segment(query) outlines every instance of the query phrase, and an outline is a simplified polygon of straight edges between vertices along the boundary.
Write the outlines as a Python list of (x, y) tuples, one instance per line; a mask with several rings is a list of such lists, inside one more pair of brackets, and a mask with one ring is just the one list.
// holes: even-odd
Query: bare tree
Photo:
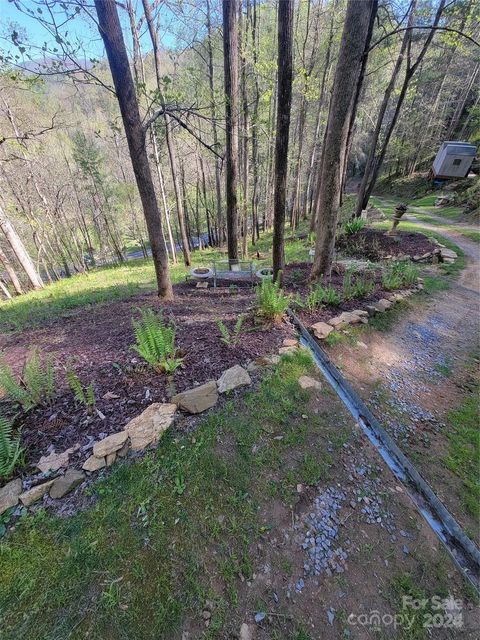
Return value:
[(40, 289), (44, 287), (44, 284), (42, 279), (36, 268), (34, 263), (10, 220), (7, 216), (1, 205), (0, 206), (0, 227), (17, 259), (27, 276), (34, 289)]
[(368, 36), (372, 12), (375, 6), (375, 0), (348, 0), (347, 9), (334, 81), (324, 142), (319, 189), (316, 204), (316, 237), (315, 256), (311, 274), (312, 279), (317, 279), (330, 271), (333, 256), (341, 190), (343, 163), (354, 99), (358, 94), (358, 79), (361, 73), (363, 58), (368, 47), (367, 36)]
[(284, 237), (286, 194), (286, 186), (288, 170), (288, 155), (290, 120), (292, 93), (293, 55), (293, 18), (294, 0), (281, 0), (278, 5), (278, 89), (276, 139), (275, 152), (275, 181), (274, 204), (273, 259), (273, 278), (276, 282), (284, 267)]
[(135, 89), (116, 6), (115, 0), (94, 0), (99, 22), (99, 30), (104, 43), (124, 125), (133, 169), (142, 203), (154, 262), (159, 296), (168, 299), (173, 299), (173, 292), (169, 274), (168, 257), (162, 230), (162, 224), (147, 154), (145, 132), (142, 126)]

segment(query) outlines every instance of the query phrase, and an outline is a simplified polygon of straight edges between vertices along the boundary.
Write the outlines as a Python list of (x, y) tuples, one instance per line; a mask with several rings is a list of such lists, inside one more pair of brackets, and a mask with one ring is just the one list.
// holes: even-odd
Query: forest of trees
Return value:
[(125, 262), (128, 251), (152, 252), (160, 296), (172, 296), (167, 263), (192, 263), (192, 249), (206, 245), (227, 248), (230, 259), (246, 256), (248, 242), (255, 243), (263, 231), (274, 228), (273, 263), (276, 274), (281, 271), (285, 223), (294, 229), (305, 219), (317, 234), (313, 277), (327, 272), (331, 263), (338, 211), (346, 184), (355, 181), (358, 198), (351, 216), (360, 215), (379, 179), (427, 170), (442, 140), (459, 139), (480, 143), (480, 11), (475, 0), (204, 0), (103, 0), (87, 1), (14, 0), (15, 18), (2, 19), (0, 49), (0, 287), (7, 297), (106, 262)]

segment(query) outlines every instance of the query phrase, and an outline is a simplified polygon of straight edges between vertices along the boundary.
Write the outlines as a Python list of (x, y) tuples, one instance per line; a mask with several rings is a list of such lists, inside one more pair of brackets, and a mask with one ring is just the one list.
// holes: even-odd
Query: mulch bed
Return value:
[[(297, 314), (301, 320), (307, 327), (321, 321), (325, 322), (333, 317), (340, 315), (343, 311), (351, 311), (364, 308), (392, 293), (383, 288), (380, 269), (369, 269), (366, 274), (360, 274), (374, 283), (374, 288), (368, 296), (341, 301), (340, 305), (324, 305), (313, 310), (305, 309), (296, 309)], [(289, 264), (285, 269), (284, 284), (286, 291), (293, 294), (299, 294), (304, 300), (310, 288), (309, 275), (312, 267), (311, 263), (302, 262)], [(341, 296), (343, 289), (343, 280), (346, 269), (343, 265), (337, 263), (334, 267), (330, 278), (324, 277), (322, 281), (323, 286), (332, 286)]]
[(431, 251), (435, 248), (435, 244), (427, 237), (423, 234), (415, 232), (398, 231), (396, 236), (387, 236), (383, 230), (367, 227), (354, 234), (349, 236), (345, 235), (340, 236), (337, 243), (337, 250), (347, 255), (364, 259), (368, 259), (374, 261), (390, 256), (394, 257), (404, 255), (410, 256), (421, 255)]
[[(236, 364), (244, 364), (260, 356), (277, 352), (284, 339), (293, 335), (290, 325), (266, 326), (254, 324), (252, 314), (246, 316), (239, 346), (232, 347), (223, 343), (216, 321), (221, 319), (231, 330), (240, 313), (247, 313), (253, 304), (254, 294), (251, 288), (232, 291), (227, 288), (196, 289), (193, 283), (175, 285), (175, 301), (167, 303), (150, 293), (102, 305), (95, 305), (51, 322), (48, 326), (19, 333), (0, 336), (0, 347), (5, 359), (17, 373), (21, 372), (27, 354), (32, 347), (38, 347), (42, 355), (51, 357), (56, 365), (57, 394), (51, 405), (33, 409), (17, 423), (22, 425), (22, 443), (27, 449), (28, 462), (34, 463), (53, 446), (58, 453), (78, 443), (84, 447), (103, 434), (119, 431), (152, 402), (167, 401), (171, 395), (220, 376), (224, 370)], [(173, 320), (177, 328), (177, 345), (184, 358), (182, 366), (170, 377), (153, 372), (131, 348), (134, 341), (131, 318), (139, 315), (136, 308), (144, 306), (163, 311), (164, 317)], [(104, 416), (104, 420), (96, 414), (88, 416), (84, 407), (77, 404), (65, 380), (65, 370), (67, 366), (74, 370), (86, 387), (93, 380), (98, 409)], [(118, 399), (106, 400), (101, 397), (108, 392), (118, 395)]]

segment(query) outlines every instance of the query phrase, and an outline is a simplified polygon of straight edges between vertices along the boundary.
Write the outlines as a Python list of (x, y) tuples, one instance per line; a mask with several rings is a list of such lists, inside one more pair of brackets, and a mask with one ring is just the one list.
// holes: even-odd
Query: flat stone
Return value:
[(53, 451), (47, 456), (42, 456), (36, 466), (41, 472), (45, 473), (49, 471), (56, 471), (64, 467), (68, 466), (69, 459), (69, 455), (73, 452), (73, 448), (72, 448), (62, 453), (57, 453)]
[(240, 630), (239, 639), (242, 640), (252, 640), (253, 638), (253, 634), (248, 624), (244, 623), (241, 626)]
[(251, 384), (251, 379), (247, 370), (239, 365), (235, 365), (225, 371), (217, 381), (218, 393), (224, 393), (226, 392), (242, 386), (247, 386)]
[(324, 322), (318, 322), (311, 326), (311, 328), (316, 338), (320, 339), (324, 339), (333, 331), (333, 327), (331, 325)]
[(176, 395), (171, 400), (183, 410), (193, 414), (200, 413), (214, 406), (218, 400), (217, 381), (209, 381), (209, 382), (189, 390)]
[(127, 455), (129, 448), (129, 444), (130, 443), (126, 442), (121, 449), (117, 451), (116, 455), (119, 457), (124, 457)]
[(41, 499), (49, 490), (53, 484), (55, 480), (50, 480), (38, 485), (23, 493), (19, 496), (20, 500), (24, 506), (29, 506)]
[(117, 451), (123, 446), (127, 439), (129, 434), (125, 430), (110, 435), (103, 439), (95, 443), (93, 449), (93, 454), (99, 458), (103, 458), (112, 453)]
[(456, 252), (450, 249), (443, 247), (441, 249), (441, 254), (443, 258), (446, 258), (455, 259), (458, 257)]
[(65, 496), (83, 482), (85, 475), (80, 471), (69, 469), (64, 475), (55, 479), (50, 490), (50, 497), (53, 499), (59, 499)]
[(278, 353), (280, 356), (283, 355), (291, 354), (297, 351), (297, 346), (283, 346), (279, 348)]
[(384, 298), (383, 298), (373, 304), (375, 310), (382, 313), (389, 309), (392, 305), (392, 302)]
[(116, 452), (115, 452), (108, 454), (105, 459), (106, 466), (109, 467), (114, 463), (117, 456)]
[(205, 289), (209, 287), (209, 283), (206, 281), (200, 281), (196, 283), (196, 288), (201, 289)]
[(20, 496), (22, 492), (22, 480), (19, 478), (11, 481), (4, 486), (0, 490), (0, 515), (10, 508), (17, 505)]
[(177, 409), (177, 403), (153, 403), (138, 416), (132, 419), (125, 428), (130, 439), (132, 451), (140, 451), (144, 449), (148, 446), (157, 442), (165, 431), (169, 428), (174, 419), (174, 415)]
[(280, 356), (276, 354), (271, 354), (273, 355), (262, 356), (255, 359), (254, 362), (256, 365), (261, 367), (264, 366), (277, 365), (280, 361)]
[(298, 380), (299, 384), (302, 389), (312, 389), (312, 388), (320, 390), (322, 389), (322, 386), (321, 382), (308, 376), (304, 375), (300, 376)]
[(350, 313), (352, 313), (355, 315), (356, 315), (361, 318), (364, 317), (368, 317), (368, 311), (363, 309), (356, 309), (358, 310), (354, 310)]
[(288, 347), (298, 347), (299, 343), (298, 340), (294, 339), (284, 339), (283, 342), (283, 346)]
[(83, 470), (90, 472), (94, 472), (106, 466), (105, 458), (101, 458), (94, 455), (91, 455), (85, 462), (82, 467)]
[[(327, 322), (335, 329), (339, 329), (343, 328), (348, 325), (353, 324), (363, 323), (367, 322), (366, 317), (359, 315), (354, 312), (342, 312), (340, 315), (333, 318)], [(365, 313), (368, 315), (368, 312)]]

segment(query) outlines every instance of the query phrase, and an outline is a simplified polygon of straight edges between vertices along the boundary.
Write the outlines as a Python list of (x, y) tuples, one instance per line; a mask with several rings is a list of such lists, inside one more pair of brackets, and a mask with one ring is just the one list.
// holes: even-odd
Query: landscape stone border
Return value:
[[(152, 403), (140, 414), (129, 421), (123, 430), (110, 434), (94, 443), (92, 453), (83, 463), (81, 470), (69, 466), (70, 455), (81, 448), (78, 444), (60, 453), (52, 451), (47, 455), (41, 457), (36, 466), (45, 476), (39, 484), (38, 477), (24, 478), (16, 478), (0, 488), (0, 515), (19, 504), (29, 508), (49, 494), (50, 498), (57, 500), (62, 498), (84, 483), (87, 479), (100, 470), (110, 466), (117, 460), (126, 456), (129, 451), (140, 452), (158, 443), (163, 434), (173, 423), (179, 409), (191, 414), (201, 413), (216, 405), (220, 395), (252, 384), (250, 373), (279, 363), (280, 355), (273, 354), (260, 357), (249, 363), (246, 368), (237, 364), (224, 371), (218, 380), (213, 380), (176, 395), (167, 403)], [(298, 340), (285, 339), (279, 353), (290, 353), (298, 347)], [(65, 473), (49, 479), (48, 474), (60, 472), (65, 469)]]

